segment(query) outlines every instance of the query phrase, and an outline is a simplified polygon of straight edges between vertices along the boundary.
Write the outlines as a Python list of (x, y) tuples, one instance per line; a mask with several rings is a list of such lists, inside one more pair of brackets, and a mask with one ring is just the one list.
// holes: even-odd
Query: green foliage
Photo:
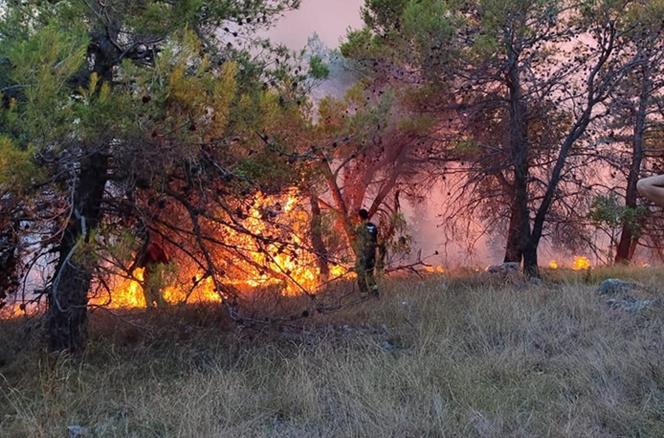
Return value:
[(628, 6), (627, 12), (620, 22), (632, 41), (637, 42), (660, 36), (664, 25), (664, 0), (649, 0), (645, 2), (631, 2)]
[(483, 150), (481, 148), (477, 142), (470, 138), (462, 138), (455, 141), (453, 147), (452, 151), (454, 155), (460, 159), (468, 158), (475, 156)]
[(12, 68), (9, 78), (9, 84), (22, 92), (22, 97), (12, 109), (15, 113), (14, 117), (6, 118), (7, 129), (16, 133), (21, 144), (32, 144), (39, 148), (51, 146), (54, 141), (70, 134), (76, 118), (74, 101), (69, 96), (67, 81), (82, 68), (85, 61), (85, 55), (89, 40), (79, 28), (65, 30), (49, 25), (37, 31), (28, 39), (6, 41), (3, 51)]
[(623, 223), (627, 225), (634, 235), (637, 237), (641, 235), (643, 231), (642, 227), (642, 223), (649, 213), (647, 208), (643, 206), (639, 206), (635, 208), (625, 207), (623, 214)]
[(0, 136), (0, 193), (12, 192), (20, 195), (28, 192), (33, 184), (39, 181), (41, 174), (33, 159), (34, 153), (34, 148), (30, 147), (22, 149), (18, 148), (10, 139), (4, 136)]
[(315, 79), (321, 80), (323, 79), (327, 79), (330, 73), (329, 68), (319, 55), (315, 55), (310, 58), (309, 64), (309, 75)]
[(622, 223), (624, 212), (624, 208), (619, 201), (616, 195), (613, 193), (607, 196), (597, 196), (593, 201), (589, 216), (592, 221), (598, 224), (605, 224), (612, 227), (617, 227)]
[(398, 127), (399, 131), (408, 134), (424, 134), (431, 131), (435, 127), (436, 119), (432, 115), (426, 114), (417, 114), (409, 116), (405, 116), (398, 121)]
[(258, 155), (239, 160), (234, 169), (236, 174), (245, 180), (251, 182), (248, 188), (252, 187), (258, 187), (263, 193), (270, 194), (278, 193), (282, 188), (290, 186), (297, 185), (300, 179), (297, 171), (291, 167), (274, 165), (282, 160), (282, 155), (275, 151), (266, 151)]
[[(113, 239), (103, 242), (106, 251), (109, 255), (117, 260), (130, 260), (135, 251), (136, 251), (139, 244), (136, 233), (128, 229), (123, 229), (115, 235)], [(111, 235), (112, 230), (103, 230), (99, 231), (101, 235)]]
[[(29, 195), (54, 209), (41, 215), (53, 217), (58, 226), (49, 226), (58, 233), (43, 239), (56, 248), (65, 235), (63, 247), (76, 245), (80, 262), (92, 269), (106, 263), (105, 255), (127, 261), (134, 245), (125, 238), (135, 223), (160, 214), (151, 200), (165, 198), (165, 194), (197, 204), (196, 208), (213, 210), (205, 202), (240, 199), (266, 187), (273, 192), (299, 181), (299, 174), (289, 161), (299, 146), (300, 128), (307, 123), (301, 107), (303, 66), (297, 72), (288, 50), (274, 47), (264, 40), (260, 56), (253, 47), (257, 30), (268, 26), (276, 15), (299, 4), (299, 0), (266, 0), (236, 1), (220, 0), (148, 1), (112, 0), (97, 2), (29, 0), (3, 3), (0, 18), (0, 100), (0, 190), (10, 192), (15, 203), (30, 202), (27, 190), (42, 184)], [(81, 237), (70, 215), (72, 199), (79, 204), (77, 214), (96, 219)], [(312, 75), (321, 79), (328, 73), (322, 59), (311, 59)], [(222, 31), (228, 35), (228, 44), (219, 45), (217, 39)], [(197, 253), (196, 243), (182, 242), (190, 253)], [(63, 234), (61, 224), (69, 225), (70, 232)], [(83, 177), (94, 182), (82, 188)], [(103, 210), (102, 216), (96, 224), (97, 212)], [(180, 213), (187, 208), (179, 203)], [(97, 194), (108, 188), (103, 197)]]
[(351, 59), (362, 60), (372, 58), (377, 58), (376, 50), (380, 48), (378, 40), (374, 38), (373, 34), (369, 28), (363, 28), (362, 30), (349, 32), (345, 40), (340, 47), (340, 51), (344, 57)]
[(385, 34), (401, 28), (401, 21), (403, 12), (410, 0), (366, 0), (364, 5), (361, 10), (363, 19), (367, 26), (379, 34)]
[(319, 104), (319, 121), (316, 127), (319, 134), (330, 137), (353, 137), (353, 147), (358, 148), (356, 152), (361, 151), (364, 146), (372, 142), (377, 136), (384, 135), (399, 127), (408, 130), (423, 129), (430, 119), (417, 117), (410, 118), (398, 113), (397, 98), (394, 92), (388, 90), (380, 96), (372, 96), (365, 83), (360, 81), (348, 89), (343, 99), (337, 99), (330, 97), (321, 100)]
[(76, 244), (71, 259), (77, 266), (92, 270), (96, 266), (101, 262), (101, 254), (98, 250), (97, 239), (99, 235), (97, 230), (91, 230), (90, 234), (86, 236), (81, 235)]
[[(445, 2), (438, 0), (424, 0), (422, 1), (409, 1), (403, 13), (403, 26), (402, 35), (407, 39), (411, 40), (416, 49), (416, 53), (421, 57), (420, 63), (427, 63), (426, 59), (435, 57), (437, 62), (442, 62), (441, 55), (446, 54), (443, 50), (444, 46), (450, 46), (456, 30), (455, 18)], [(447, 47), (447, 55), (451, 53)]]
[(599, 226), (606, 226), (613, 229), (627, 225), (636, 237), (642, 233), (641, 223), (648, 213), (647, 207), (639, 206), (635, 208), (626, 207), (619, 199), (616, 194), (612, 193), (608, 195), (602, 195), (596, 196), (593, 200), (591, 208), (588, 216), (592, 222)]
[(438, 73), (454, 62), (456, 56), (453, 41), (457, 29), (461, 24), (460, 16), (453, 13), (448, 2), (437, 0), (367, 0), (363, 9), (365, 24), (363, 29), (349, 33), (345, 42), (341, 47), (341, 52), (346, 58), (362, 62), (391, 63), (413, 66), (417, 65), (431, 78), (435, 78)]

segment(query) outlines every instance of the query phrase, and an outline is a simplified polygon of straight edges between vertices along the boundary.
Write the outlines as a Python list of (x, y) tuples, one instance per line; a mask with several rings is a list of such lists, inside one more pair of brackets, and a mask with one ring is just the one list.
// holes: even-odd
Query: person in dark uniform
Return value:
[(378, 242), (378, 227), (369, 220), (368, 210), (362, 209), (358, 213), (360, 222), (355, 231), (355, 244), (356, 264), (355, 268), (357, 275), (358, 284), (360, 291), (363, 295), (370, 294), (378, 299), (379, 293), (374, 274), (376, 261), (376, 254)]

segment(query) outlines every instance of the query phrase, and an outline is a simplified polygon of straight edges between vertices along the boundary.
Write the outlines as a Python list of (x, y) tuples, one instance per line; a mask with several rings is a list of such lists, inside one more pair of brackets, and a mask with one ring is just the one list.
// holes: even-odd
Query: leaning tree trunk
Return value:
[[(637, 206), (638, 193), (637, 188), (637, 183), (641, 173), (641, 167), (643, 159), (643, 154), (644, 138), (646, 126), (647, 110), (650, 91), (648, 71), (644, 68), (639, 99), (639, 106), (635, 117), (634, 134), (632, 144), (632, 160), (629, 172), (627, 186), (625, 204), (628, 209), (636, 210)], [(625, 222), (622, 226), (622, 230), (620, 240), (618, 244), (615, 260), (617, 264), (621, 263), (628, 264), (631, 260), (636, 246), (638, 242), (638, 236), (635, 229), (636, 224)]]
[(561, 146), (545, 193), (533, 221), (532, 230), (524, 254), (524, 271), (527, 276), (532, 277), (540, 277), (538, 262), (538, 250), (543, 234), (545, 221), (553, 203), (562, 178), (562, 174), (572, 147), (575, 143), (583, 134), (586, 130), (590, 122), (593, 106), (588, 106), (567, 135)]
[[(48, 297), (48, 310), (47, 319), (49, 351), (79, 353), (84, 349), (87, 339), (87, 297), (92, 279), (92, 268), (85, 265), (75, 254), (82, 244), (88, 241), (92, 231), (98, 226), (102, 215), (101, 210), (105, 187), (108, 180), (109, 155), (105, 146), (94, 150), (84, 149), (79, 164), (79, 169), (74, 188), (72, 212), (58, 248), (59, 258)], [(120, 53), (112, 40), (117, 38), (116, 29), (121, 28), (114, 23), (110, 31), (91, 34), (93, 40), (88, 49), (88, 57), (94, 61), (92, 72), (96, 74), (102, 83), (112, 84), (114, 64), (118, 62)]]
[(320, 168), (324, 176), (336, 207), (337, 219), (341, 229), (346, 237), (350, 248), (355, 252), (355, 235), (349, 209), (339, 186), (337, 182), (336, 177), (332, 171), (328, 162), (324, 161)]
[(92, 277), (91, 268), (77, 257), (77, 250), (90, 238), (91, 232), (99, 223), (101, 216), (101, 206), (107, 178), (108, 156), (102, 153), (93, 153), (81, 162), (81, 170), (76, 182), (73, 209), (61, 243), (58, 249), (60, 255), (49, 295), (48, 318), (49, 352), (66, 352), (77, 353), (83, 350), (87, 339), (87, 296)]

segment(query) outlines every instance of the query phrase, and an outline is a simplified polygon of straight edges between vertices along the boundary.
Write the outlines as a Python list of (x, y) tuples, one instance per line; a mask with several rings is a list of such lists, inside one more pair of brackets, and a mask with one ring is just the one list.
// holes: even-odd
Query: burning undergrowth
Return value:
[[(346, 238), (339, 230), (333, 210), (313, 221), (311, 207), (299, 189), (291, 188), (280, 194), (255, 193), (228, 203), (223, 196), (195, 199), (167, 191), (163, 196), (136, 200), (133, 206), (134, 224), (128, 228), (126, 223), (105, 223), (87, 243), (83, 243), (74, 256), (78, 262), (90, 266), (94, 274), (89, 293), (89, 306), (120, 310), (138, 310), (153, 307), (192, 304), (229, 304), (239, 310), (235, 315), (237, 320), (248, 319), (268, 320), (279, 317), (308, 316), (316, 312), (332, 310), (351, 304), (356, 297), (348, 297), (354, 288), (346, 283), (329, 294), (321, 293), (333, 284), (353, 277), (353, 256)], [(1, 310), (3, 318), (14, 318), (41, 311), (43, 293), (8, 306)], [(419, 256), (413, 265), (385, 271), (392, 275), (453, 274), (441, 266), (424, 263)], [(552, 261), (549, 266), (552, 270), (568, 266), (575, 270), (589, 270), (592, 262), (585, 257), (577, 257), (569, 263)], [(164, 258), (157, 263), (141, 261), (152, 247), (158, 247)], [(311, 243), (317, 231), (325, 249), (323, 254)], [(44, 291), (53, 286), (51, 279), (44, 282)]]
[[(347, 261), (322, 260), (310, 245), (311, 225), (310, 214), (296, 189), (291, 189), (280, 195), (255, 194), (244, 202), (233, 204), (216, 203), (214, 207), (202, 211), (185, 201), (163, 205), (159, 212), (151, 218), (146, 228), (147, 239), (163, 248), (169, 259), (155, 276), (164, 301), (168, 304), (246, 300), (260, 290), (272, 290), (284, 295), (315, 295), (323, 285), (348, 275)], [(145, 274), (152, 267), (139, 267), (126, 262), (137, 259), (135, 250), (132, 257), (112, 257), (105, 261), (107, 271), (95, 285), (92, 303), (118, 308), (139, 308), (148, 306), (145, 289), (150, 286)], [(321, 274), (321, 262), (329, 266), (329, 274)], [(118, 238), (115, 249), (120, 249), (127, 244)]]
[[(95, 268), (89, 299), (90, 306), (114, 309), (141, 309), (166, 305), (227, 302), (239, 307), (254, 308), (257, 297), (264, 301), (266, 296), (302, 296), (311, 299), (324, 287), (335, 281), (352, 276), (352, 256), (345, 250), (348, 246), (332, 233), (325, 237), (326, 255), (318, 254), (311, 246), (312, 223), (310, 210), (297, 189), (293, 188), (281, 194), (271, 195), (257, 193), (240, 202), (226, 203), (217, 199), (202, 208), (203, 201), (196, 203), (176, 195), (138, 201), (135, 215), (138, 219), (131, 232), (125, 232), (120, 224), (104, 224), (89, 243), (83, 243), (75, 255), (77, 261)], [(40, 296), (2, 309), (5, 317), (17, 317), (26, 313), (39, 312)], [(165, 256), (158, 262), (145, 261), (145, 255), (157, 247)]]

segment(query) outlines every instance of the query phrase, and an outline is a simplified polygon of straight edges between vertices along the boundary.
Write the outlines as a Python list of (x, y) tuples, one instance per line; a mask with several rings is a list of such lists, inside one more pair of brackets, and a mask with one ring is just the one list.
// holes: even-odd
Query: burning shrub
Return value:
[[(171, 199), (154, 217), (149, 230), (159, 238), (172, 261), (158, 276), (160, 285), (148, 285), (144, 277), (145, 269), (134, 267), (140, 241), (122, 233), (112, 240), (116, 244), (98, 248), (100, 252), (107, 254), (103, 271), (93, 290), (93, 304), (117, 307), (145, 307), (144, 287), (151, 287), (160, 289), (165, 301), (172, 304), (190, 302), (218, 302), (224, 299), (237, 300), (259, 288), (275, 287), (286, 295), (301, 294), (314, 295), (322, 284), (320, 269), (315, 252), (309, 243), (310, 227), (310, 214), (297, 189), (291, 188), (282, 195), (266, 195), (258, 192), (249, 201), (223, 205), (209, 205), (193, 214), (193, 210)], [(348, 270), (340, 263), (330, 263), (331, 279), (343, 277)]]

